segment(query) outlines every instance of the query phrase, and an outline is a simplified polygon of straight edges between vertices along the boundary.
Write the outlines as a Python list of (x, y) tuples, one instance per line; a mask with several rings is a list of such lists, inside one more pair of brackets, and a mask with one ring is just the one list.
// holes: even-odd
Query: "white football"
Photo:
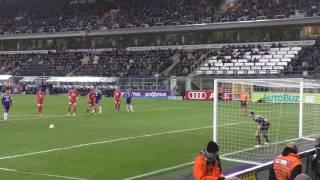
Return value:
[(55, 127), (54, 124), (50, 124), (49, 127), (51, 129)]

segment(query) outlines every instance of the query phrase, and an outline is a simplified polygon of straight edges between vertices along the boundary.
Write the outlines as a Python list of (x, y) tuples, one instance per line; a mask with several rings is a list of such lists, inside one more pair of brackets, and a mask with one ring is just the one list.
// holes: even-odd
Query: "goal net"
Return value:
[(221, 147), (222, 158), (228, 160), (246, 163), (259, 164), (270, 161), (281, 152), (285, 145), (289, 142), (295, 142), (298, 146), (299, 151), (303, 151), (312, 148), (314, 138), (320, 135), (319, 129), (320, 125), (319, 110), (320, 112), (320, 81), (315, 80), (297, 79), (216, 79), (214, 82), (214, 99), (220, 99), (213, 102), (213, 140), (217, 141)]

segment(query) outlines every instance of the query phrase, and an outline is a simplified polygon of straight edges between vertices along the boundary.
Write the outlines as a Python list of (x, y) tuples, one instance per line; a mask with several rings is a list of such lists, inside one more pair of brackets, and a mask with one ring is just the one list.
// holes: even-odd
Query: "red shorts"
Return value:
[(76, 105), (78, 103), (75, 101), (69, 101), (69, 105)]
[(89, 101), (88, 104), (90, 106), (95, 106), (95, 102), (93, 101)]

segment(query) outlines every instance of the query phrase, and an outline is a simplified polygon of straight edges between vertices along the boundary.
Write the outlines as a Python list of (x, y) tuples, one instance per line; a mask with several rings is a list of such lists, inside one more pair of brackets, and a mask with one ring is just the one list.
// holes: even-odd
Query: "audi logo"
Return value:
[(188, 92), (187, 97), (188, 95), (188, 99), (198, 100), (202, 100), (207, 99), (207, 94), (204, 92)]

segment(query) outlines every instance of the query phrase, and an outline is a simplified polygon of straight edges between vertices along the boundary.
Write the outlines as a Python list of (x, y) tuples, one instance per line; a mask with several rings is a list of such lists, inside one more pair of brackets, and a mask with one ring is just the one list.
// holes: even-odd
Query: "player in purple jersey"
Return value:
[(132, 93), (131, 89), (129, 89), (125, 92), (124, 96), (126, 97), (126, 104), (127, 112), (134, 112), (132, 102), (133, 93)]
[(3, 118), (5, 121), (8, 120), (8, 115), (10, 108), (12, 105), (12, 101), (11, 97), (10, 90), (7, 89), (3, 95), (2, 96), (3, 115)]

